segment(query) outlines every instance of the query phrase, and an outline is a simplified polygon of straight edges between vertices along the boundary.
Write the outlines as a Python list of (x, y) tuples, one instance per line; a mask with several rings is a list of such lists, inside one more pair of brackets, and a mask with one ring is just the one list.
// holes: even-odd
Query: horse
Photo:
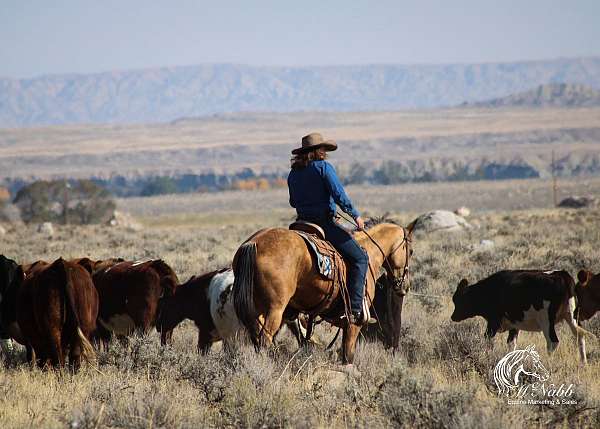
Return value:
[[(294, 231), (281, 228), (267, 228), (257, 232), (245, 241), (237, 250), (232, 264), (235, 273), (234, 294), (234, 303), (236, 314), (249, 333), (256, 349), (270, 345), (284, 317), (288, 319), (299, 313), (308, 313), (312, 316), (319, 315), (330, 323), (343, 329), (342, 348), (342, 360), (345, 365), (352, 366), (356, 341), (362, 326), (349, 323), (336, 310), (342, 297), (339, 288), (335, 288), (318, 272), (312, 256), (303, 238)], [(354, 236), (370, 257), (365, 292), (370, 301), (374, 296), (375, 280), (381, 269), (385, 269), (390, 286), (399, 298), (395, 300), (394, 337), (391, 341), (397, 349), (403, 299), (409, 288), (409, 263), (412, 252), (412, 233), (415, 221), (406, 228), (392, 223), (383, 222), (376, 225), (367, 230), (355, 232)]]
[(494, 379), (499, 393), (508, 396), (518, 387), (520, 382), (519, 377), (523, 374), (537, 378), (540, 382), (544, 382), (549, 378), (549, 374), (541, 362), (538, 354), (533, 345), (529, 345), (525, 350), (515, 350), (509, 353), (499, 361), (494, 370)]
[[(243, 327), (239, 321), (234, 310), (232, 289), (234, 285), (234, 274), (232, 268), (223, 268), (197, 276), (193, 276), (186, 282), (178, 286), (173, 296), (163, 298), (162, 306), (158, 315), (156, 325), (157, 331), (161, 333), (161, 345), (166, 345), (169, 339), (167, 333), (172, 332), (176, 326), (185, 319), (191, 319), (195, 324), (198, 330), (198, 341), (197, 348), (199, 353), (204, 354), (209, 351), (213, 343), (220, 341), (226, 342), (243, 332)], [(303, 341), (302, 329), (298, 320), (286, 322), (288, 329), (293, 333), (299, 343)]]

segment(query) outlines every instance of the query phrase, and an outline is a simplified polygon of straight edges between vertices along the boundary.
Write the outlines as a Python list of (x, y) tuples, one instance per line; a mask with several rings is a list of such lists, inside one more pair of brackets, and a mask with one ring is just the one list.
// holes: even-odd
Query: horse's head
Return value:
[(547, 380), (549, 377), (549, 372), (545, 368), (541, 362), (539, 355), (535, 349), (534, 345), (530, 345), (524, 350), (525, 352), (521, 361), (522, 369), (523, 373), (536, 378), (542, 382)]

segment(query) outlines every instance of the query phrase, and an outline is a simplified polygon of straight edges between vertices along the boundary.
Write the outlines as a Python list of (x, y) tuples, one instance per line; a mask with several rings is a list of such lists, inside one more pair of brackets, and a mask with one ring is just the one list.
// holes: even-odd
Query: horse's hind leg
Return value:
[(259, 341), (262, 346), (269, 346), (272, 344), (274, 336), (278, 331), (281, 325), (283, 317), (284, 308), (270, 308), (266, 314), (263, 324), (260, 328), (259, 335)]

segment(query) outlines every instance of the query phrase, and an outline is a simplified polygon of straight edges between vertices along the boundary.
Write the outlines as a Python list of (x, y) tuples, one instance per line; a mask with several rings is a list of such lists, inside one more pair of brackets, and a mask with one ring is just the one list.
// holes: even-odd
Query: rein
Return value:
[[(397, 246), (393, 248), (387, 256), (381, 247), (364, 228), (361, 230), (377, 248), (380, 252), (383, 258), (383, 264), (386, 264), (390, 273), (393, 273), (394, 271), (388, 259), (390, 257), (404, 245), (406, 249), (405, 255), (406, 257), (402, 275), (400, 278), (392, 276), (394, 282), (390, 285), (395, 293), (401, 293), (404, 284), (408, 279), (409, 287), (410, 289), (409, 268), (409, 259), (408, 244), (410, 241), (406, 228), (402, 227), (403, 233), (403, 239)], [(358, 226), (355, 221), (340, 213), (339, 216), (345, 220), (350, 222), (355, 225)], [(369, 263), (369, 268), (374, 279), (375, 282), (377, 279), (375, 278)]]

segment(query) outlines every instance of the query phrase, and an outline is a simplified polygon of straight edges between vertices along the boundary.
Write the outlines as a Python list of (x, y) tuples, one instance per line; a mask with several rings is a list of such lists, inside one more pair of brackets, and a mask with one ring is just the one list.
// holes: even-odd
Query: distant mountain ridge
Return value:
[(12, 127), (78, 123), (116, 123), (167, 122), (183, 117), (194, 117), (226, 112), (261, 111), (282, 112), (316, 110), (343, 111), (390, 110), (450, 106), (506, 96), (548, 83), (567, 82), (600, 88), (600, 57), (486, 64), (429, 65), (380, 65), (313, 67), (256, 67), (240, 65), (204, 65), (79, 75), (69, 74), (37, 77), (32, 79), (0, 79), (0, 127)]
[(600, 106), (600, 91), (585, 85), (578, 84), (556, 83), (541, 85), (534, 89), (524, 92), (490, 100), (473, 103), (471, 104), (478, 107), (595, 107)]

